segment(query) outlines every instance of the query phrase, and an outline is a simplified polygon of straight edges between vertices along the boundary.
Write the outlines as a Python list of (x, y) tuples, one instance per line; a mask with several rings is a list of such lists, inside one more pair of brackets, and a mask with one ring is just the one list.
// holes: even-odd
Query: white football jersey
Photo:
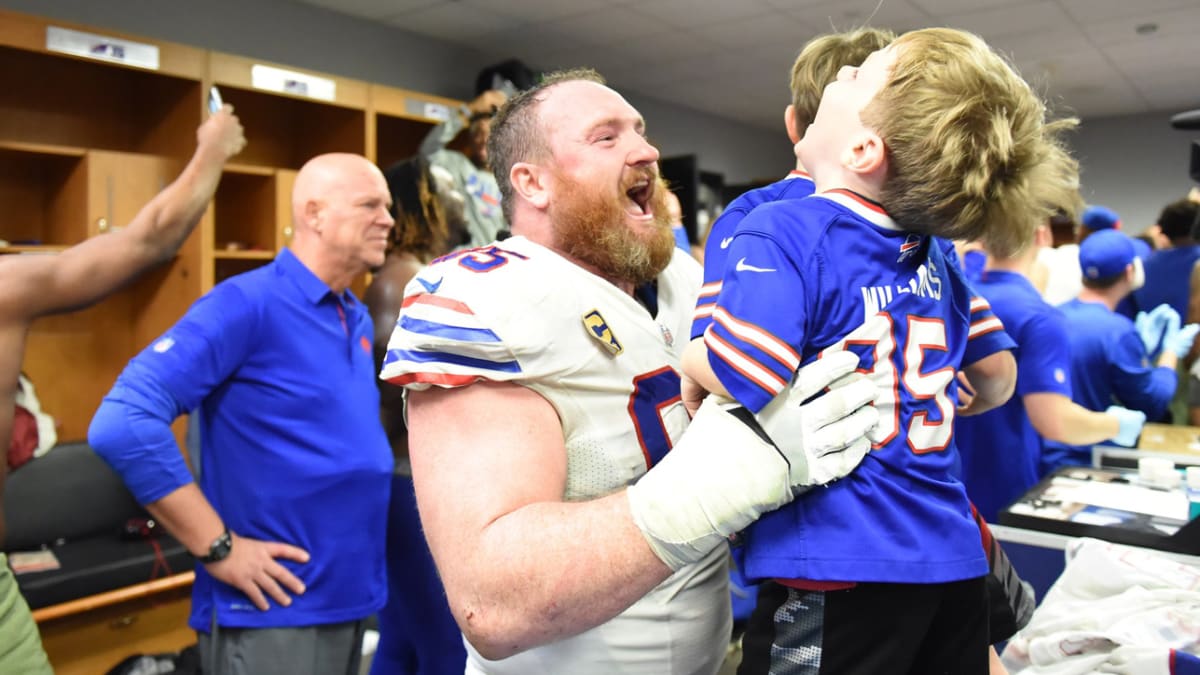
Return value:
[[(415, 389), (464, 386), (480, 380), (513, 382), (533, 389), (553, 405), (562, 424), (567, 457), (567, 477), (564, 499), (585, 501), (631, 485), (665, 454), (686, 428), (689, 419), (680, 399), (679, 360), (687, 340), (702, 273), (698, 264), (679, 250), (657, 281), (656, 314), (616, 286), (521, 236), (494, 245), (446, 256), (422, 271), (406, 288), (403, 308), (389, 343), (381, 378)], [(619, 617), (588, 632), (499, 661), (486, 661), (468, 646), (468, 673), (643, 673), (656, 675), (717, 672), (731, 630), (725, 547), (721, 547), (703, 561), (679, 571)]]

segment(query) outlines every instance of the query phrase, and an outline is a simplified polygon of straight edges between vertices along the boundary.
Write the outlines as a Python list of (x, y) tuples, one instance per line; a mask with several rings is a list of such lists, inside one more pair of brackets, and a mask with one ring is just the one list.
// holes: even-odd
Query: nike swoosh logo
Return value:
[(721, 240), (719, 245), (721, 249), (726, 249), (731, 243), (734, 237), (728, 237)]
[(416, 278), (426, 290), (430, 294), (436, 293), (444, 279), (439, 279), (435, 282), (429, 282), (422, 278), (418, 277)]
[(738, 272), (762, 272), (764, 273), (777, 271), (773, 268), (764, 268), (750, 265), (745, 262), (746, 259), (744, 257), (736, 262), (735, 270)]

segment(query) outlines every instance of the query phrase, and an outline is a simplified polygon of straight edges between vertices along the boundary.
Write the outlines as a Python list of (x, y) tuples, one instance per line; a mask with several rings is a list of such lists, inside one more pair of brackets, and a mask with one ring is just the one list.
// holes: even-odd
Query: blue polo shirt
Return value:
[(1042, 440), (1029, 420), (1023, 397), (1030, 394), (1051, 393), (1071, 397), (1071, 361), (1065, 320), (1062, 313), (1044, 301), (1032, 283), (1020, 274), (1003, 270), (986, 270), (973, 287), (989, 304), (1009, 335), (1017, 344), (1014, 354), (1017, 366), (1016, 391), (1006, 404), (980, 415), (955, 418), (955, 433), (961, 459), (961, 476), (970, 498), (987, 521), (995, 523), (999, 511), (1036, 484), (1040, 476), (1039, 463), (1042, 451)]
[(177, 324), (132, 360), (100, 406), (88, 434), (91, 445), (122, 476), (140, 503), (157, 501), (192, 480), (168, 425), (180, 414), (201, 409), (201, 489), (231, 531), (245, 537), (293, 544), (311, 553), (308, 564), (281, 560), (308, 588), (287, 608), (274, 605), (261, 612), (238, 590), (211, 578), (202, 565), (197, 564), (190, 626), (207, 633), (215, 610), (219, 626), (252, 628), (305, 626), (359, 620), (380, 609), (386, 598), (385, 554), (386, 526), (393, 458), (378, 418), (379, 401), (372, 356), (373, 324), (363, 305), (349, 291), (338, 297), (286, 248), (270, 264), (221, 283), (194, 304)]

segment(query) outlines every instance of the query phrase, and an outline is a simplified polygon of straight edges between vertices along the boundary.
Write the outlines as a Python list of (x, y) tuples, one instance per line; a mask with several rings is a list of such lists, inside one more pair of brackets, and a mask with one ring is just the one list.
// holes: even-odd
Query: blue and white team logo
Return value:
[(902, 262), (907, 258), (916, 253), (920, 246), (921, 240), (920, 235), (914, 234), (908, 234), (899, 249), (899, 256), (897, 262)]
[(583, 323), (590, 336), (602, 344), (614, 357), (623, 352), (623, 348), (603, 317), (598, 310), (593, 309), (582, 317)]
[(443, 280), (441, 277), (435, 282), (428, 281), (423, 278), (418, 276), (417, 279), (429, 294), (435, 294), (438, 290)]

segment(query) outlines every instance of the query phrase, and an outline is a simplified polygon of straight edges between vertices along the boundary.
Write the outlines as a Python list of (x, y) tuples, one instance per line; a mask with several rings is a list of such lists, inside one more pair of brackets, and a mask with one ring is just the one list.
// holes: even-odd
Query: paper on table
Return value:
[(1071, 502), (1183, 521), (1188, 521), (1188, 500), (1181, 490), (1160, 490), (1130, 484), (1110, 483), (1095, 481), (1082, 481), (1069, 478), (1058, 477), (1053, 479), (1051, 488), (1042, 497), (1057, 499), (1065, 503)]

